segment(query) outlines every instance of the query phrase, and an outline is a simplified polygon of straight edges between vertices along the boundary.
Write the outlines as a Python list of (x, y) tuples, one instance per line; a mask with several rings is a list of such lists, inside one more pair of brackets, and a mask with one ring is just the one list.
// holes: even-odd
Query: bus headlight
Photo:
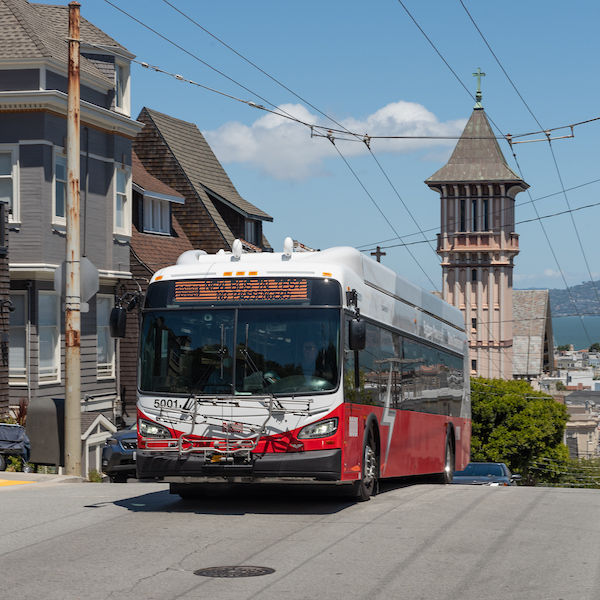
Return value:
[(158, 424), (143, 420), (140, 419), (138, 423), (138, 431), (142, 437), (165, 438), (171, 438), (172, 436), (168, 429)]
[(302, 428), (298, 435), (298, 439), (310, 439), (327, 437), (332, 435), (337, 431), (338, 425), (338, 418), (336, 417), (330, 419), (314, 423)]

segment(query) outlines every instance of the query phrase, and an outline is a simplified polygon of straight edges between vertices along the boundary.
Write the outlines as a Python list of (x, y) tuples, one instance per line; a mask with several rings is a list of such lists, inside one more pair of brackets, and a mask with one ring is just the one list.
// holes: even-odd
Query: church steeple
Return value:
[(426, 180), (427, 186), (441, 194), (441, 231), (438, 235), (437, 252), (440, 256), (443, 273), (443, 298), (463, 311), (469, 339), (471, 368), (471, 374), (494, 378), (512, 379), (512, 282), (513, 260), (519, 251), (518, 236), (515, 232), (514, 201), (517, 194), (530, 187), (509, 168), (481, 105), (480, 77), (484, 75), (479, 68), (474, 75), (478, 77), (477, 104), (447, 164)]

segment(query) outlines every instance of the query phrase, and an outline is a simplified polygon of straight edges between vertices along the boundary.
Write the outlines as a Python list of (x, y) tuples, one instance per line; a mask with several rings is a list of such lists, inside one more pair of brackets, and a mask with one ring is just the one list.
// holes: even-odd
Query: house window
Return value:
[(67, 183), (67, 163), (66, 156), (57, 154), (55, 156), (55, 168), (54, 175), (55, 179), (54, 190), (54, 204), (53, 221), (60, 224), (66, 224)]
[(97, 344), (97, 374), (98, 378), (110, 378), (114, 377), (115, 369), (115, 342), (110, 335), (110, 330), (109, 326), (111, 309), (114, 305), (114, 300), (112, 296), (102, 295), (98, 294), (96, 298)]
[(115, 67), (115, 106), (117, 111), (125, 113), (129, 115), (130, 110), (129, 87), (129, 67), (123, 63), (116, 62)]
[(171, 230), (170, 209), (170, 204), (169, 202), (149, 197), (144, 197), (143, 214), (143, 231), (148, 232), (170, 234)]
[(22, 293), (10, 293), (10, 300), (14, 308), (9, 314), (9, 382), (12, 384), (27, 384), (27, 301), (26, 292)]
[(245, 221), (245, 227), (244, 240), (250, 244), (259, 245), (258, 235), (259, 223), (255, 221)]
[(128, 172), (122, 169), (116, 169), (115, 199), (115, 215), (114, 219), (115, 233), (127, 235), (131, 235), (131, 208), (129, 199), (131, 196), (130, 178)]
[(12, 148), (0, 147), (0, 202), (5, 203), (8, 207), (10, 221), (18, 221), (19, 217), (17, 192), (18, 188), (16, 184), (17, 176), (17, 150)]
[(38, 335), (39, 339), (39, 376), (40, 382), (55, 382), (59, 380), (60, 370), (60, 342), (59, 319), (59, 306), (58, 295), (54, 292), (40, 291), (38, 303), (39, 315)]
[(477, 360), (473, 359), (471, 361), (471, 371), (476, 372), (477, 370)]

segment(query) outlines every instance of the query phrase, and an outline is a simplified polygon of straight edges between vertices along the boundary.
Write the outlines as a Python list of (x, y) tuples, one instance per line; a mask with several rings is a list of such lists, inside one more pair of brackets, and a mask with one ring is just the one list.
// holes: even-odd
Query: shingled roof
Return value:
[[(269, 221), (273, 220), (271, 216), (241, 197), (203, 136), (195, 124), (183, 121), (147, 108), (144, 108), (158, 130), (197, 194), (204, 200), (207, 192), (211, 194), (247, 218)], [(212, 201), (208, 199), (207, 209), (211, 212)], [(216, 215), (211, 214), (215, 219)]]
[(473, 112), (447, 164), (426, 180), (426, 184), (431, 185), (447, 183), (478, 183), (518, 183), (525, 189), (529, 186), (516, 174), (509, 168), (485, 114), (484, 109), (476, 108)]
[(513, 290), (513, 372), (515, 376), (532, 376), (541, 374), (544, 370), (544, 354), (553, 351), (553, 340), (549, 294), (548, 290)]
[(144, 167), (136, 153), (132, 151), (132, 177), (133, 183), (146, 192), (150, 192), (156, 198), (164, 197), (164, 199), (176, 202), (184, 202), (184, 196), (177, 191), (150, 174)]
[[(68, 21), (69, 7), (37, 4), (31, 4), (25, 0), (0, 0), (0, 60), (23, 59), (39, 60), (44, 59), (55, 59), (66, 65), (68, 64)], [(82, 17), (80, 25), (82, 41), (110, 48), (119, 53), (131, 54), (125, 48), (98, 28)], [(108, 86), (115, 84), (91, 62), (82, 55), (80, 61), (81, 72), (103, 80)]]
[[(189, 250), (193, 250), (193, 246), (183, 231), (174, 214), (171, 215), (173, 235), (169, 236), (158, 236), (154, 234), (140, 232), (133, 224), (130, 246), (134, 259), (151, 274), (166, 266), (173, 265), (181, 254)], [(132, 175), (133, 183), (155, 197), (160, 197), (178, 202), (183, 201), (184, 197), (178, 192), (153, 176), (145, 169), (135, 152), (132, 152)]]

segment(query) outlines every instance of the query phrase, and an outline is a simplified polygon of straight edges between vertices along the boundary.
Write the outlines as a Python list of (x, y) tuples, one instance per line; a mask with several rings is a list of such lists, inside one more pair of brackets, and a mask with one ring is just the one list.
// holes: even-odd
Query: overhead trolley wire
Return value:
[[(408, 213), (418, 227), (420, 227), (408, 207), (403, 201), (379, 162), (374, 155), (371, 150), (368, 142), (363, 135), (354, 134), (342, 125), (327, 115), (266, 72), (209, 31), (171, 3), (166, 0), (163, 1), (180, 14), (237, 55), (241, 58), (306, 104), (310, 106), (339, 127), (343, 128), (344, 132), (339, 130), (335, 133), (341, 133), (356, 137), (355, 141), (365, 142), (369, 151), (396, 194), (403, 204)], [(322, 129), (328, 132), (322, 136), (326, 137), (333, 142), (332, 130), (325, 127), (307, 123), (300, 120), (290, 115), (285, 111), (281, 111), (286, 114), (279, 112), (274, 112), (274, 114), (287, 118), (311, 128), (311, 134), (316, 129)], [(391, 227), (391, 222), (374, 200), (371, 194), (367, 192), (366, 188), (355, 173), (352, 171), (354, 175), (376, 206), (386, 221)], [(166, 37), (147, 26), (121, 9), (118, 9), (125, 14), (171, 43)], [(413, 254), (409, 252), (414, 260), (430, 282), (432, 281), (421, 265)], [(186, 80), (176, 74), (177, 79), (189, 82), (212, 91), (217, 91), (189, 80)], [(151, 68), (156, 71), (165, 73), (165, 71), (156, 67), (152, 67), (146, 63), (139, 63), (146, 68)], [(241, 101), (254, 107), (265, 110), (269, 110), (252, 102), (246, 101)], [(183, 50), (191, 56), (197, 58), (191, 53), (183, 49), (179, 45), (173, 44), (177, 47)], [(335, 148), (345, 161), (347, 166), (349, 165), (345, 158), (340, 153), (339, 148)], [(392, 225), (392, 228), (397, 235), (397, 239), (402, 239)], [(275, 105), (261, 98), (262, 100), (275, 107)], [(240, 99), (227, 95), (229, 97), (240, 101)], [(104, 0), (109, 4), (114, 5), (108, 0)], [(221, 72), (213, 68), (217, 73), (222, 74)], [(248, 88), (241, 86), (249, 92)], [(277, 106), (277, 110), (281, 110)], [(437, 287), (432, 283), (433, 287)], [(203, 61), (200, 62), (207, 64)], [(228, 77), (232, 81), (236, 82)]]
[[(403, 3), (402, 0), (398, 0), (399, 3), (426, 39), (462, 86), (471, 98), (475, 99), (465, 85), (440, 52)], [(544, 226), (540, 219), (541, 226), (557, 266), (561, 274), (564, 283), (574, 305), (575, 310), (579, 313), (573, 299), (565, 277), (561, 267)], [(511, 143), (512, 152), (520, 172), (521, 178), (524, 180), (522, 172), (517, 160), (514, 148)], [(486, 113), (487, 117), (498, 131), (503, 135), (500, 129), (489, 115)], [(582, 326), (591, 344), (591, 340), (580, 316)], [(533, 205), (537, 218), (540, 216), (534, 202)], [(529, 190), (528, 193), (531, 198)], [(506, 135), (504, 137), (508, 139)]]
[[(568, 198), (552, 145), (549, 133), (547, 135), (549, 147), (562, 190), (576, 235), (584, 261), (600, 307), (600, 296), (593, 279), (586, 254), (581, 239), (578, 229), (573, 216)], [(543, 127), (511, 79), (480, 29), (476, 23), (464, 4), (463, 0), (459, 0), (464, 9), (494, 58), (502, 70), (523, 103), (539, 127), (543, 129)], [(540, 222), (547, 240), (565, 283), (566, 289), (570, 292), (567, 284), (549, 239), (540, 220)], [(581, 320), (582, 327), (591, 343), (587, 330)], [(516, 155), (511, 143), (511, 147), (516, 162)], [(538, 216), (537, 210), (534, 203), (534, 208)], [(575, 307), (576, 312), (578, 307)]]

